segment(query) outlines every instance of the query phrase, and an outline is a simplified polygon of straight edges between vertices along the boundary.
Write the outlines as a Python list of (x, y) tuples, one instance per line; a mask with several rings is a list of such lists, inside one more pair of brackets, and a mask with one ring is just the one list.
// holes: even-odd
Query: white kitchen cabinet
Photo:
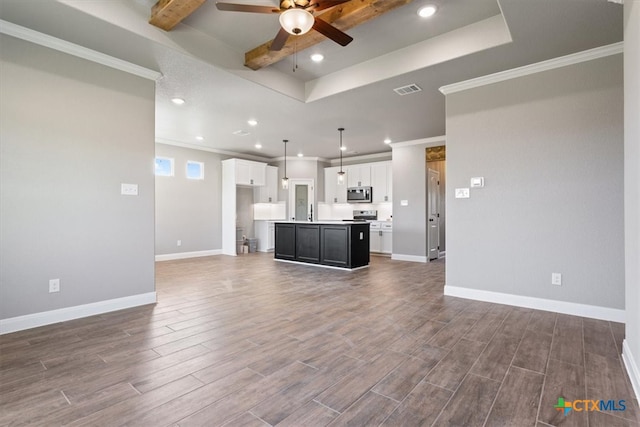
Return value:
[(254, 188), (254, 203), (276, 203), (278, 199), (278, 168), (273, 166), (266, 166), (266, 171), (265, 185)]
[(372, 222), (370, 226), (370, 252), (389, 254), (392, 254), (392, 223), (382, 222)]
[(371, 164), (371, 177), (373, 196), (373, 203), (392, 202), (392, 166), (391, 162), (379, 162)]
[(236, 185), (255, 186), (264, 186), (266, 182), (266, 163), (255, 162), (239, 159), (233, 159), (235, 166), (235, 171)]
[(354, 187), (371, 186), (371, 164), (361, 164), (359, 165), (355, 165), (347, 166), (347, 179), (348, 187)]
[(347, 180), (348, 178), (348, 172), (343, 168), (346, 176), (344, 183), (341, 185), (337, 182), (339, 167), (330, 167), (324, 169), (325, 197), (325, 203), (347, 203), (346, 199), (347, 195), (346, 190), (348, 186)]
[(272, 221), (254, 221), (254, 225), (256, 233), (256, 236), (258, 240), (257, 245), (257, 250), (261, 252), (273, 252), (275, 245), (275, 223)]

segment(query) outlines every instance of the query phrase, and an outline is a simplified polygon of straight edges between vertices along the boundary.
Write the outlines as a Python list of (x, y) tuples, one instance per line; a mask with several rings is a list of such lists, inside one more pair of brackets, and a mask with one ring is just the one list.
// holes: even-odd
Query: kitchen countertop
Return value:
[(357, 224), (369, 224), (369, 222), (363, 221), (352, 221), (350, 220), (346, 221), (338, 220), (334, 220), (308, 221), (298, 221), (276, 220), (272, 222), (279, 223), (284, 223), (301, 224), (308, 223), (306, 224), (333, 225), (340, 224), (344, 225)]

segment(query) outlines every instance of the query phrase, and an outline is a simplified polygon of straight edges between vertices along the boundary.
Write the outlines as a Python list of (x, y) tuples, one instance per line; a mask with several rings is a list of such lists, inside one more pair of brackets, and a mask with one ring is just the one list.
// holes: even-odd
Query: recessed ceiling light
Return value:
[(392, 141), (391, 139), (387, 138), (384, 140), (385, 145), (386, 144), (390, 144)]
[(175, 97), (177, 98), (172, 98), (171, 100), (174, 104), (179, 105), (183, 105), (185, 102), (185, 100), (181, 98), (179, 98)]
[(255, 126), (259, 123), (254, 119), (251, 119), (246, 122), (251, 126)]
[(303, 157), (303, 153), (298, 153), (297, 156), (299, 157)]
[(311, 60), (315, 62), (321, 62), (324, 58), (323, 54), (317, 53), (310, 56)]
[(256, 149), (261, 149), (262, 147), (263, 146), (259, 143), (256, 143), (255, 146)]
[(438, 8), (434, 5), (426, 5), (418, 10), (418, 15), (421, 17), (425, 18), (433, 16), (436, 12)]
[(202, 136), (196, 136), (195, 139), (199, 141), (203, 141), (204, 139), (204, 137)]

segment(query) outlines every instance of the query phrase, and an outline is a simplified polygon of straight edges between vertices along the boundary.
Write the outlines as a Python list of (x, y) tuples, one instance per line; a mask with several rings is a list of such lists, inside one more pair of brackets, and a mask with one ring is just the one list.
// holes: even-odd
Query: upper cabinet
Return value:
[(325, 197), (325, 203), (346, 203), (347, 192), (346, 194), (348, 174), (343, 167), (343, 170), (347, 176), (343, 184), (338, 184), (338, 175), (339, 167), (330, 167), (324, 169)]
[(257, 186), (264, 186), (266, 182), (266, 163), (257, 162), (239, 159), (231, 159), (235, 164), (235, 171), (236, 185)]
[(392, 202), (392, 166), (391, 161), (387, 162), (371, 163), (371, 179), (373, 190), (373, 203)]
[(358, 165), (346, 166), (347, 172), (347, 179), (348, 187), (354, 187), (371, 186), (371, 164), (362, 164)]
[(278, 200), (278, 168), (273, 166), (266, 166), (265, 174), (266, 176), (265, 181), (265, 185), (254, 188), (254, 203), (276, 203)]
[(337, 183), (337, 173), (340, 167), (330, 167), (324, 169), (325, 179), (325, 203), (347, 203), (346, 198), (346, 191), (348, 187), (354, 187), (371, 186), (373, 194), (373, 203), (392, 202), (392, 161), (384, 161), (382, 162), (369, 163), (342, 167), (346, 174), (345, 182), (342, 186)]

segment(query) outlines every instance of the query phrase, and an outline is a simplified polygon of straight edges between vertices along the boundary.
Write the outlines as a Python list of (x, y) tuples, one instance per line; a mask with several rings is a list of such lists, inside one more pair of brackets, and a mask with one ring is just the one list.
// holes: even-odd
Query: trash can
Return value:
[(256, 238), (249, 238), (247, 239), (248, 245), (248, 251), (249, 253), (253, 253), (257, 252), (258, 239)]

